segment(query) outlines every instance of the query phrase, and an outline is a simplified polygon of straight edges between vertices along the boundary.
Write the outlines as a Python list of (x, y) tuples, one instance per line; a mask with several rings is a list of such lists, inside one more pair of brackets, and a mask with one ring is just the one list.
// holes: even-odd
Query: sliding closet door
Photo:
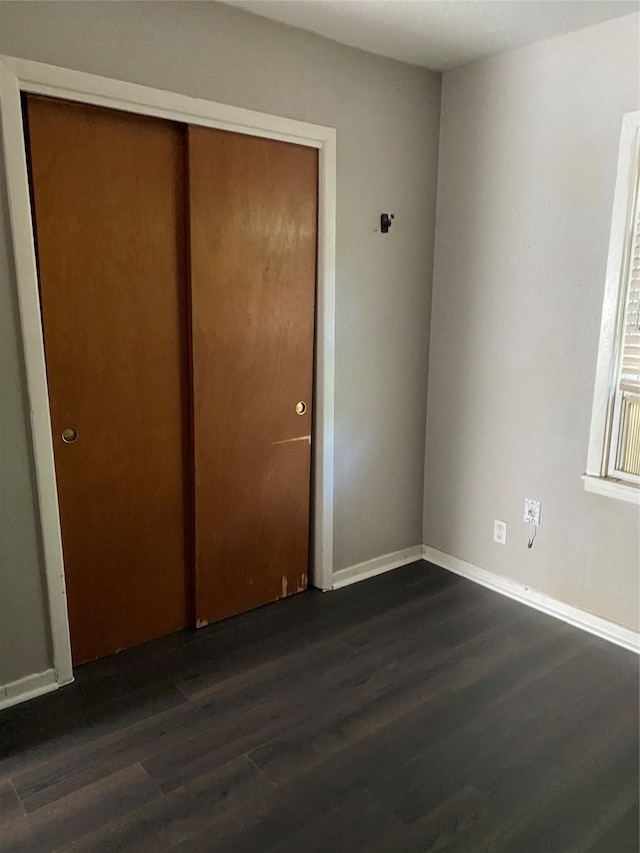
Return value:
[(189, 186), (193, 360), (195, 489), (196, 623), (205, 624), (303, 590), (307, 585), (309, 534), (317, 204), (317, 151), (305, 147), (200, 127), (189, 127)]
[(183, 628), (188, 623), (185, 517), (189, 422), (188, 365), (185, 235), (185, 129), (169, 122), (77, 104), (29, 96), (27, 108), (31, 174), (45, 344), (73, 658), (78, 664)]

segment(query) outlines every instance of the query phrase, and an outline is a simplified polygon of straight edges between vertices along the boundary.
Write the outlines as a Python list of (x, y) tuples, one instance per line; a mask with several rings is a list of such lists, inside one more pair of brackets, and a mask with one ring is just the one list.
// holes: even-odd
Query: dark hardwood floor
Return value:
[(456, 851), (634, 853), (638, 852), (638, 656), (423, 562), (329, 594), (312, 591), (196, 632), (184, 632), (78, 669), (75, 684), (0, 714), (0, 851), (231, 851), (267, 853)]

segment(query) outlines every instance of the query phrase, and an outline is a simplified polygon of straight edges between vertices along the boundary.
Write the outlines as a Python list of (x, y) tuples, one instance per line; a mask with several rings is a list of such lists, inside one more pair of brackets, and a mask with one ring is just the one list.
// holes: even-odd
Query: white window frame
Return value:
[(629, 258), (631, 247), (635, 198), (640, 151), (640, 111), (624, 114), (622, 125), (611, 227), (592, 415), (586, 473), (583, 477), (585, 490), (640, 505), (640, 478), (615, 470), (615, 458), (619, 430), (620, 394), (616, 386), (624, 317), (626, 309), (624, 299)]
[(35, 93), (177, 121), (295, 143), (317, 149), (319, 160), (318, 237), (313, 482), (313, 526), (309, 582), (322, 590), (330, 589), (333, 581), (333, 538), (335, 315), (336, 185), (336, 129), (240, 108), (14, 57), (0, 56), (0, 111), (14, 259), (29, 402), (50, 629), (53, 657), (53, 678), (39, 692), (47, 692), (73, 680), (63, 558), (36, 264), (20, 93)]

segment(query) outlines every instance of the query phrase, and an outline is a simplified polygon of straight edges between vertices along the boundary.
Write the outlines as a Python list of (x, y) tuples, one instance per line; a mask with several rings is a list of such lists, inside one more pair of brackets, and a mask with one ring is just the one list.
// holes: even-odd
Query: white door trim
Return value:
[(21, 92), (36, 93), (157, 117), (291, 142), (319, 149), (318, 254), (313, 469), (313, 544), (310, 571), (310, 583), (322, 589), (331, 588), (333, 569), (333, 477), (334, 431), (335, 306), (336, 129), (284, 118), (13, 57), (0, 56), (0, 108), (12, 238), (27, 383), (39, 511), (54, 667), (58, 684), (65, 684), (73, 678), (59, 515), (43, 339), (21, 107)]

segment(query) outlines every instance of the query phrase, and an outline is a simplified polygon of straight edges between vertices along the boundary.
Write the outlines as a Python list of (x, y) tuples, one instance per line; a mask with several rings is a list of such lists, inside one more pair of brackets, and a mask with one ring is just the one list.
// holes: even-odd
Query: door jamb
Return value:
[(0, 56), (0, 109), (15, 272), (18, 297), (36, 479), (38, 507), (54, 669), (58, 685), (70, 682), (73, 678), (62, 547), (38, 283), (21, 106), (21, 92), (39, 94), (141, 114), (284, 141), (316, 148), (319, 152), (318, 233), (313, 471), (313, 542), (310, 570), (310, 583), (323, 590), (331, 588), (333, 565), (334, 394), (335, 348), (336, 141), (336, 129), (267, 114), (14, 57)]

